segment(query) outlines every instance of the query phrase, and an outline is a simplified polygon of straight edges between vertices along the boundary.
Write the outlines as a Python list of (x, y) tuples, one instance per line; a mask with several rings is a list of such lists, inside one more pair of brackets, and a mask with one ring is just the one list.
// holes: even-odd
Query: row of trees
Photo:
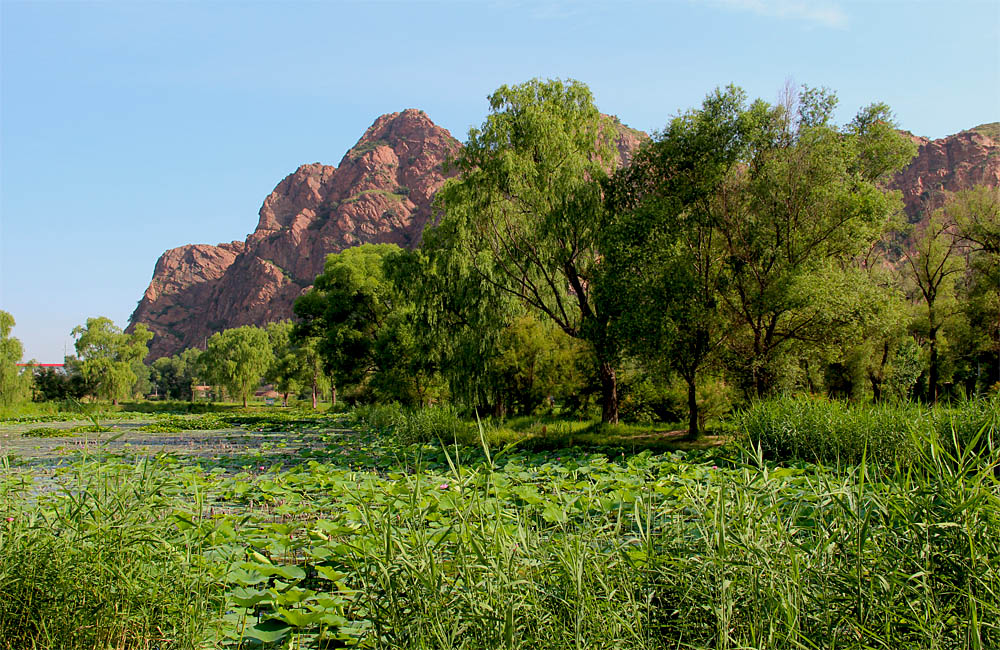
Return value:
[(152, 363), (152, 383), (156, 393), (168, 399), (194, 399), (195, 386), (208, 385), (224, 389), (230, 396), (241, 400), (244, 406), (263, 382), (270, 382), (286, 404), (290, 395), (308, 394), (315, 409), (321, 396), (331, 392), (330, 380), (324, 369), (314, 340), (304, 337), (293, 337), (294, 324), (287, 320), (269, 324), (266, 328), (247, 326), (225, 330), (215, 334), (207, 340), (206, 350), (191, 348), (171, 357), (161, 357)]
[[(897, 131), (887, 106), (873, 103), (843, 127), (831, 122), (837, 98), (827, 90), (806, 88), (777, 105), (749, 100), (739, 88), (719, 89), (698, 108), (675, 118), (622, 168), (614, 145), (618, 125), (598, 112), (583, 84), (535, 81), (498, 90), (490, 99), (491, 113), (480, 129), (473, 129), (455, 164), (460, 173), (437, 193), (438, 224), (425, 232), (421, 249), (410, 253), (391, 246), (365, 246), (331, 256), (312, 290), (295, 305), (301, 328), (320, 339), (320, 353), (339, 384), (358, 387), (371, 398), (392, 398), (413, 403), (449, 398), (498, 412), (530, 409), (565, 388), (564, 400), (598, 386), (603, 421), (619, 419), (619, 373), (632, 367), (662, 379), (676, 376), (686, 384), (690, 434), (699, 433), (699, 388), (720, 378), (751, 399), (795, 387), (857, 397), (868, 390), (878, 400), (893, 394), (937, 399), (945, 375), (963, 380), (972, 392), (998, 381), (997, 190), (979, 189), (957, 196), (927, 224), (908, 234), (898, 194), (885, 191), (886, 182), (914, 156), (915, 145)], [(545, 378), (554, 374), (569, 380), (563, 385)], [(510, 374), (515, 359), (519, 380)]]
[(329, 392), (331, 386), (318, 354), (315, 340), (294, 338), (292, 321), (272, 322), (265, 329), (251, 326), (225, 330), (208, 339), (206, 350), (188, 349), (172, 357), (159, 358), (147, 366), (144, 362), (152, 335), (144, 325), (138, 325), (132, 333), (125, 333), (106, 317), (91, 318), (73, 330), (76, 355), (67, 357), (64, 371), (40, 367), (32, 361), (18, 368), (23, 351), (20, 341), (10, 335), (15, 322), (10, 314), (0, 311), (0, 406), (9, 406), (33, 397), (38, 400), (80, 399), (89, 396), (110, 401), (116, 405), (121, 400), (152, 394), (168, 399), (193, 400), (197, 386), (208, 385), (223, 389), (231, 396), (242, 400), (244, 406), (263, 381), (272, 382), (287, 403), (289, 395), (310, 394), (314, 409), (320, 396)]
[[(436, 218), (415, 252), (388, 245), (365, 245), (330, 256), (312, 288), (294, 304), (297, 321), (228, 330), (211, 336), (204, 352), (193, 350), (152, 363), (151, 382), (165, 395), (178, 398), (196, 382), (223, 386), (244, 401), (264, 378), (284, 393), (319, 393), (340, 386), (351, 401), (393, 400), (415, 405), (447, 400), (497, 414), (531, 412), (554, 404), (582, 411), (596, 403), (605, 422), (617, 422), (620, 408), (656, 400), (682, 384), (690, 434), (700, 434), (704, 404), (725, 394), (756, 398), (791, 388), (858, 398), (919, 397), (933, 402), (954, 381), (973, 394), (1000, 381), (1000, 226), (997, 189), (980, 188), (957, 195), (915, 230), (904, 222), (899, 194), (885, 191), (888, 179), (914, 156), (914, 144), (897, 131), (887, 106), (873, 103), (841, 127), (831, 121), (837, 98), (824, 88), (789, 92), (779, 105), (750, 100), (735, 86), (715, 91), (697, 108), (676, 117), (621, 166), (618, 123), (598, 112), (587, 87), (579, 82), (537, 81), (500, 89), (490, 97), (490, 114), (452, 163), (459, 173), (436, 194)], [(112, 400), (135, 371), (135, 353), (98, 363), (101, 337), (89, 332), (99, 324), (90, 322), (77, 333), (79, 362), (95, 369), (85, 376)], [(139, 327), (129, 340), (143, 349), (149, 333)]]

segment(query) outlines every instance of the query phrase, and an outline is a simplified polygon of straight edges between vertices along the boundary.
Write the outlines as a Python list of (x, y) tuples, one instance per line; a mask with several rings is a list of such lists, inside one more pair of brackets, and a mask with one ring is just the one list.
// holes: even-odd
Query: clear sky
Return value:
[(13, 313), (26, 358), (58, 363), (73, 344), (69, 331), (90, 316), (106, 315), (123, 327), (150, 280), (156, 258), (169, 247), (243, 239), (255, 226), (260, 202), (283, 177), (305, 162), (336, 164), (379, 114), (418, 107), (460, 139), (486, 116), (486, 96), (502, 84), (541, 78), (574, 78), (590, 84), (600, 109), (645, 132), (661, 128), (672, 115), (695, 106), (716, 86), (736, 83), (753, 96), (775, 101), (786, 81), (834, 89), (841, 99), (838, 120), (846, 123), (860, 106), (883, 100), (892, 107), (901, 126), (922, 136), (942, 137), (982, 123), (1000, 120), (1000, 1), (826, 0), (497, 1), (321, 2), (1, 2), (0, 58), (0, 308)]

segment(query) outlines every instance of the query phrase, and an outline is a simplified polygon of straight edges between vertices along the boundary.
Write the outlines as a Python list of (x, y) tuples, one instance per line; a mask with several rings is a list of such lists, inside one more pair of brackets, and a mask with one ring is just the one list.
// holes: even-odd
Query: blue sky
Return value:
[(69, 331), (90, 316), (105, 315), (123, 327), (150, 279), (156, 258), (169, 247), (243, 239), (255, 227), (260, 202), (283, 177), (305, 162), (335, 164), (379, 114), (418, 107), (460, 139), (486, 116), (486, 96), (500, 85), (541, 77), (575, 78), (589, 84), (601, 109), (646, 132), (661, 128), (671, 115), (695, 106), (716, 86), (735, 83), (752, 95), (774, 102), (786, 81), (834, 89), (840, 97), (839, 121), (847, 121), (862, 105), (885, 100), (904, 129), (936, 138), (1000, 118), (1000, 1), (690, 0), (627, 2), (412, 1), (408, 2), (0, 2), (0, 308), (13, 313), (26, 358), (55, 363), (73, 346)]

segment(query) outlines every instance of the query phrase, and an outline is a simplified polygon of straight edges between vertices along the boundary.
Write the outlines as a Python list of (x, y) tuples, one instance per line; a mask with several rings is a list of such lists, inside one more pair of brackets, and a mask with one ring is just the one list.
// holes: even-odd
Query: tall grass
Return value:
[(205, 635), (208, 622), (218, 614), (213, 588), (198, 555), (198, 542), (184, 537), (170, 521), (175, 502), (167, 494), (177, 489), (152, 462), (141, 461), (133, 465), (85, 463), (64, 476), (59, 490), (26, 492), (12, 472), (0, 484), (0, 646), (5, 650), (37, 649), (68, 650), (172, 648), (196, 648)]
[(996, 449), (1000, 443), (998, 415), (1000, 403), (999, 399), (968, 401), (951, 406), (931, 408), (909, 403), (875, 404), (859, 404), (802, 397), (782, 397), (758, 402), (734, 415), (733, 426), (744, 443), (761, 451), (766, 458), (778, 460), (800, 460), (849, 466), (858, 464), (865, 460), (889, 466), (895, 463), (909, 464), (933, 441), (955, 452), (985, 429), (985, 435), (976, 439), (983, 448)]

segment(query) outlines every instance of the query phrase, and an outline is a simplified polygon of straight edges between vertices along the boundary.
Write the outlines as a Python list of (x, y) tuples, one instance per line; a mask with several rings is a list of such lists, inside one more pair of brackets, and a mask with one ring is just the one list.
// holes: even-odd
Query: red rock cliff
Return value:
[(977, 185), (1000, 186), (1000, 139), (994, 137), (999, 125), (991, 123), (936, 140), (911, 135), (912, 140), (918, 145), (918, 154), (908, 166), (893, 179), (890, 188), (901, 190), (908, 220), (913, 223), (926, 219), (932, 211), (942, 206), (948, 193), (968, 189)]
[(430, 218), (432, 197), (445, 180), (441, 164), (460, 149), (460, 143), (446, 130), (434, 125), (424, 112), (412, 109), (379, 117), (336, 168), (318, 163), (303, 165), (279, 183), (262, 204), (256, 229), (245, 241), (217, 246), (197, 245), (168, 250), (157, 263), (149, 287), (130, 319), (130, 324), (145, 323), (154, 333), (149, 358), (172, 354), (191, 346), (202, 346), (206, 338), (218, 330), (249, 324), (262, 324), (292, 316), (292, 304), (322, 270), (326, 255), (361, 243), (393, 243), (410, 248), (417, 245), (426, 222)]

